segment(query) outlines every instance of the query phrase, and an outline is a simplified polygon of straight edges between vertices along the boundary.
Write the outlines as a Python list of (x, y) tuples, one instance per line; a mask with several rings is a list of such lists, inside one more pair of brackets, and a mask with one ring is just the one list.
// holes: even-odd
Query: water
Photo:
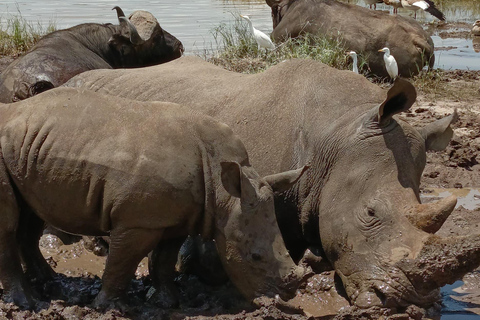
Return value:
[(111, 10), (115, 6), (120, 6), (127, 15), (135, 10), (144, 9), (154, 14), (163, 28), (183, 42), (187, 55), (216, 47), (213, 35), (213, 29), (223, 23), (229, 24), (235, 21), (234, 13), (248, 15), (256, 28), (268, 34), (272, 32), (272, 23), (270, 13), (270, 8), (265, 1), (257, 0), (229, 0), (152, 0), (148, 1), (106, 0), (102, 1), (94, 0), (83, 0), (79, 1), (65, 0), (36, 1), (14, 0), (1, 0), (0, 5), (0, 19), (5, 20), (10, 15), (18, 15), (18, 11), (28, 21), (37, 21), (46, 28), (53, 21), (58, 29), (70, 27), (84, 22), (111, 23), (118, 24), (116, 12)]
[(454, 194), (457, 198), (457, 203), (455, 209), (461, 206), (468, 210), (475, 210), (480, 208), (480, 189), (476, 188), (457, 188), (459, 189), (451, 188), (442, 189), (440, 188), (429, 188), (429, 193), (421, 194), (421, 199), (436, 198), (444, 198)]
[[(127, 14), (138, 9), (144, 9), (153, 13), (164, 28), (182, 41), (186, 49), (186, 54), (193, 54), (216, 48), (216, 44), (213, 34), (213, 29), (223, 23), (232, 24), (235, 20), (234, 15), (245, 14), (251, 17), (256, 28), (268, 34), (272, 32), (272, 24), (269, 7), (264, 0), (151, 0), (144, 1), (110, 0), (83, 0), (79, 1), (67, 0), (34, 1), (29, 0), (1, 0), (0, 5), (0, 23), (5, 23), (9, 16), (21, 14), (27, 21), (36, 22), (45, 27), (54, 22), (57, 28), (65, 28), (85, 22), (117, 23), (115, 11), (110, 10), (116, 5), (120, 6)], [(433, 38), (436, 47), (453, 47), (449, 50), (436, 50), (436, 66), (445, 69), (461, 69), (480, 70), (480, 53), (476, 53), (473, 48), (472, 39), (441, 39), (436, 31)], [(448, 22), (464, 22), (470, 25), (480, 17), (480, 6), (477, 0), (446, 1), (440, 8), (444, 13)], [(417, 15), (418, 21), (428, 23), (436, 20), (431, 15), (425, 13), (420, 10)], [(392, 11), (389, 6), (381, 4), (377, 5), (378, 10)], [(363, 0), (344, 0), (346, 2), (355, 3), (365, 7)], [(399, 9), (399, 15), (411, 15), (410, 11)]]

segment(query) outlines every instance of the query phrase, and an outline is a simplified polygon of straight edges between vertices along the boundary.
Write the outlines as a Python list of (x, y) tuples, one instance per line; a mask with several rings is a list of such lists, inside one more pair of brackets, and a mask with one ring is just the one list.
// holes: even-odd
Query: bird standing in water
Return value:
[(401, 0), (383, 0), (383, 2), (387, 5), (389, 5), (393, 7), (393, 14), (397, 14), (398, 12), (398, 8), (400, 7), (401, 9), (402, 5)]
[(395, 59), (391, 54), (390, 56), (390, 52), (389, 48), (385, 47), (385, 48), (379, 50), (379, 52), (384, 52), (384, 57), (385, 65), (387, 72), (392, 79), (395, 80), (398, 76), (398, 67), (397, 63)]
[(347, 53), (351, 58), (352, 56), (353, 62), (353, 69), (352, 71), (358, 74), (359, 74), (358, 66), (358, 62), (357, 55), (355, 51), (351, 51)]
[(381, 3), (384, 1), (382, 0), (364, 0), (365, 3), (369, 5), (369, 6), (371, 10), (373, 5), (373, 9), (376, 10), (376, 5), (377, 3)]
[(252, 22), (248, 16), (239, 15), (244, 19), (247, 20), (251, 32), (258, 46), (258, 50), (260, 50), (260, 48), (270, 49), (271, 50), (275, 49), (275, 46), (269, 36), (259, 30), (255, 29), (253, 26)]

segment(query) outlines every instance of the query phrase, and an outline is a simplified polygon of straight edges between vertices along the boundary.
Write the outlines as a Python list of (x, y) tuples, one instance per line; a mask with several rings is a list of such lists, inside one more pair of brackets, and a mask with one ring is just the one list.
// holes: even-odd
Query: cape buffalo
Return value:
[(41, 39), (25, 54), (12, 62), (0, 75), (0, 102), (8, 103), (24, 99), (49, 89), (59, 86), (75, 75), (87, 70), (98, 69), (141, 67), (167, 62), (181, 56), (184, 50), (181, 42), (166, 31), (162, 29), (153, 15), (145, 11), (134, 11), (127, 20), (120, 7), (115, 7), (120, 25), (88, 23), (75, 26), (68, 29), (59, 30), (47, 35)]
[(396, 15), (390, 15), (386, 12), (370, 10), (353, 4), (348, 4), (333, 0), (266, 0), (267, 4), (272, 8), (273, 31), (271, 35), (276, 41), (282, 41), (289, 37), (296, 37), (304, 33), (319, 34), (339, 39), (345, 42), (346, 49), (355, 51), (365, 58), (372, 73), (382, 77), (387, 77), (383, 55), (377, 51), (387, 46), (398, 63), (399, 72), (401, 76), (408, 77), (419, 73), (425, 65), (433, 68), (434, 62), (434, 46), (431, 38), (416, 20)]
[(420, 181), (425, 164), (427, 150), (443, 150), (448, 144), (453, 133), (450, 124), (457, 118), (455, 113), (417, 130), (396, 115), (411, 108), (416, 98), (416, 90), (407, 80), (398, 79), (388, 93), (361, 76), (350, 71), (341, 71), (312, 60), (288, 60), (261, 73), (249, 75), (230, 72), (194, 57), (183, 57), (167, 64), (136, 70), (98, 70), (86, 72), (71, 79), (66, 85), (82, 87), (113, 95), (142, 100), (160, 100), (187, 104), (229, 124), (246, 145), (253, 165), (262, 174), (311, 166), (291, 190), (276, 197), (275, 208), (278, 222), (288, 248), (296, 261), (300, 260), (306, 248), (315, 247), (340, 276), (351, 302), (360, 307), (378, 306), (401, 307), (411, 304), (428, 306), (440, 299), (439, 288), (447, 283), (452, 283), (480, 264), (480, 236), (443, 238), (433, 234), (453, 210), (457, 199), (453, 196), (433, 203), (421, 204), (419, 195)]
[[(40, 252), (38, 245), (44, 221), (66, 232), (90, 235), (110, 235), (110, 249), (102, 281), (102, 287), (93, 304), (102, 308), (117, 307), (123, 309), (126, 290), (140, 260), (158, 245), (199, 234), (206, 238), (214, 238), (224, 266), (231, 280), (246, 297), (251, 299), (259, 295), (294, 294), (295, 289), (310, 272), (306, 268), (297, 267), (287, 252), (275, 219), (273, 192), (285, 190), (297, 181), (306, 168), (260, 177), (250, 165), (244, 145), (228, 126), (200, 113), (176, 104), (155, 102), (145, 103), (107, 96), (85, 90), (58, 88), (14, 104), (0, 104), (0, 206), (2, 223), (0, 227), (0, 278), (3, 288), (3, 298), (24, 307), (34, 307), (35, 299), (21, 265), (22, 260), (29, 278), (42, 282), (55, 275)], [(164, 268), (173, 261), (160, 261)]]

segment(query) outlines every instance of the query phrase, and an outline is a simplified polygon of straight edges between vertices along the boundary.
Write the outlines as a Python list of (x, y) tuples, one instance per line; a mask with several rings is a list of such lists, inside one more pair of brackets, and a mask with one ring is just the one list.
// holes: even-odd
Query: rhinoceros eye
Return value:
[(375, 216), (375, 210), (372, 208), (367, 208), (367, 212), (368, 216), (373, 217)]

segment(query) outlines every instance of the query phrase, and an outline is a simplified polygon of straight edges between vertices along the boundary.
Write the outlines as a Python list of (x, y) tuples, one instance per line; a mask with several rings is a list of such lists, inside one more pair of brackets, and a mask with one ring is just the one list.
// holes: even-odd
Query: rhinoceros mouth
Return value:
[(350, 275), (345, 282), (345, 288), (352, 304), (360, 308), (380, 307), (391, 308), (406, 307), (413, 304), (424, 307), (428, 307), (439, 301), (441, 298), (439, 289), (429, 290), (419, 290), (415, 286), (400, 269), (391, 267), (387, 270), (383, 269), (382, 274), (378, 274), (372, 278), (372, 272), (360, 272)]

